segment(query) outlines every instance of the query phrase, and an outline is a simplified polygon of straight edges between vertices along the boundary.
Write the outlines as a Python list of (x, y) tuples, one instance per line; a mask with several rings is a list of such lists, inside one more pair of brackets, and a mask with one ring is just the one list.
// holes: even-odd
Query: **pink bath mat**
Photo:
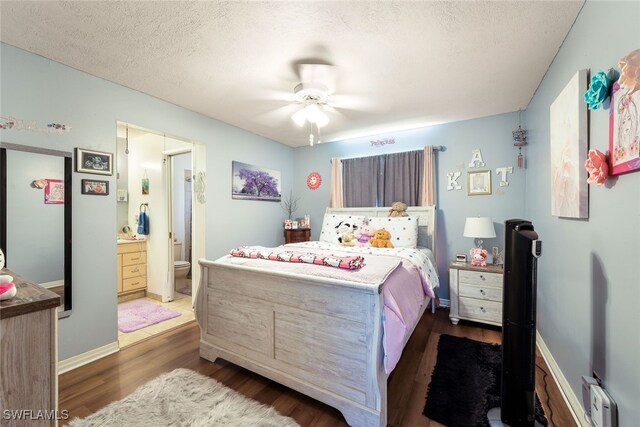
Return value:
[(118, 329), (122, 332), (127, 333), (180, 316), (181, 313), (168, 309), (156, 304), (143, 299), (138, 299), (134, 301), (118, 304)]

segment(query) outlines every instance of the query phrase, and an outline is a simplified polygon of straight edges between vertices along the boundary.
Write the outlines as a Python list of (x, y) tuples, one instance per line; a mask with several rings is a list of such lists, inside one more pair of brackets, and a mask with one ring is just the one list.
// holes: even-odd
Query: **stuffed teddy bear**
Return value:
[(370, 243), (372, 247), (385, 248), (393, 248), (393, 244), (390, 240), (391, 235), (386, 229), (382, 228), (375, 231), (373, 239), (371, 239), (369, 243)]
[(486, 260), (488, 253), (486, 249), (480, 248), (473, 248), (470, 250), (471, 260), (471, 266), (477, 266), (486, 267), (487, 265)]
[(343, 246), (355, 246), (356, 242), (355, 237), (353, 233), (346, 233), (341, 236), (341, 240), (340, 244)]
[(366, 246), (373, 237), (374, 235), (375, 230), (372, 226), (368, 225), (364, 225), (360, 227), (360, 231), (355, 234), (357, 238), (357, 242), (359, 246)]
[(9, 275), (0, 275), (0, 300), (4, 300), (9, 299), (15, 296), (17, 292), (16, 286), (12, 283), (13, 281), (13, 277)]
[(399, 202), (394, 202), (391, 207), (389, 211), (389, 217), (403, 217), (408, 216), (408, 213), (406, 212), (407, 206), (405, 203)]

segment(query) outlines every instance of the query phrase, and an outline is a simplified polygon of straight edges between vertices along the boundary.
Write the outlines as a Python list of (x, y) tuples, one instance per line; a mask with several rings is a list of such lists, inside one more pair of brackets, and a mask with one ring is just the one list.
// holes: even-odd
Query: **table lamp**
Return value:
[(467, 217), (466, 220), (463, 235), (464, 237), (468, 237), (476, 239), (477, 248), (482, 248), (483, 238), (495, 238), (496, 236), (494, 225), (492, 219), (489, 217)]

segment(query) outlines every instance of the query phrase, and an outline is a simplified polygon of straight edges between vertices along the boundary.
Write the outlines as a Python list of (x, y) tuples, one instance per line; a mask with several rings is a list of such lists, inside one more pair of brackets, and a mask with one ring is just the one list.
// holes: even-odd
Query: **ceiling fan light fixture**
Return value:
[(321, 106), (315, 103), (309, 103), (299, 110), (291, 116), (292, 120), (299, 126), (302, 127), (307, 122), (314, 124), (318, 127), (323, 127), (329, 123), (329, 118), (323, 110)]
[(305, 108), (302, 108), (295, 113), (291, 116), (292, 120), (300, 127), (304, 126), (306, 119), (306, 117)]
[(316, 124), (316, 126), (321, 127), (325, 126), (329, 122), (329, 118), (318, 104), (313, 103), (308, 105), (304, 108), (306, 120), (312, 123)]

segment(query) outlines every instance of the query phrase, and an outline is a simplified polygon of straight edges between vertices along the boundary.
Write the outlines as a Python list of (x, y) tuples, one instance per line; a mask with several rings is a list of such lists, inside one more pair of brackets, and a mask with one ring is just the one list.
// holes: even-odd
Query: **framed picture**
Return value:
[(232, 199), (256, 200), (280, 202), (281, 198), (281, 175), (279, 171), (268, 169), (239, 162), (233, 160), (232, 165)]
[(81, 179), (81, 193), (91, 195), (100, 195), (105, 196), (109, 194), (109, 181), (101, 180)]
[(76, 148), (75, 151), (76, 158), (75, 171), (78, 172), (105, 175), (113, 175), (113, 154), (109, 153)]
[(467, 195), (489, 195), (492, 193), (491, 178), (491, 170), (482, 170), (480, 171), (472, 171), (467, 173)]
[(588, 218), (588, 195), (587, 172), (584, 166), (587, 156), (588, 146), (587, 105), (582, 98), (588, 86), (586, 70), (578, 70), (550, 106), (550, 151), (551, 215), (566, 218)]
[(640, 170), (640, 91), (636, 91), (632, 93), (627, 89), (622, 88), (617, 81), (613, 86), (612, 91), (610, 111), (609, 142), (609, 170), (611, 175), (616, 175)]
[(64, 204), (64, 181), (59, 179), (46, 179), (46, 184), (44, 188), (44, 204)]
[(150, 184), (149, 178), (143, 178), (141, 181), (141, 189), (142, 195), (147, 195), (149, 194)]

